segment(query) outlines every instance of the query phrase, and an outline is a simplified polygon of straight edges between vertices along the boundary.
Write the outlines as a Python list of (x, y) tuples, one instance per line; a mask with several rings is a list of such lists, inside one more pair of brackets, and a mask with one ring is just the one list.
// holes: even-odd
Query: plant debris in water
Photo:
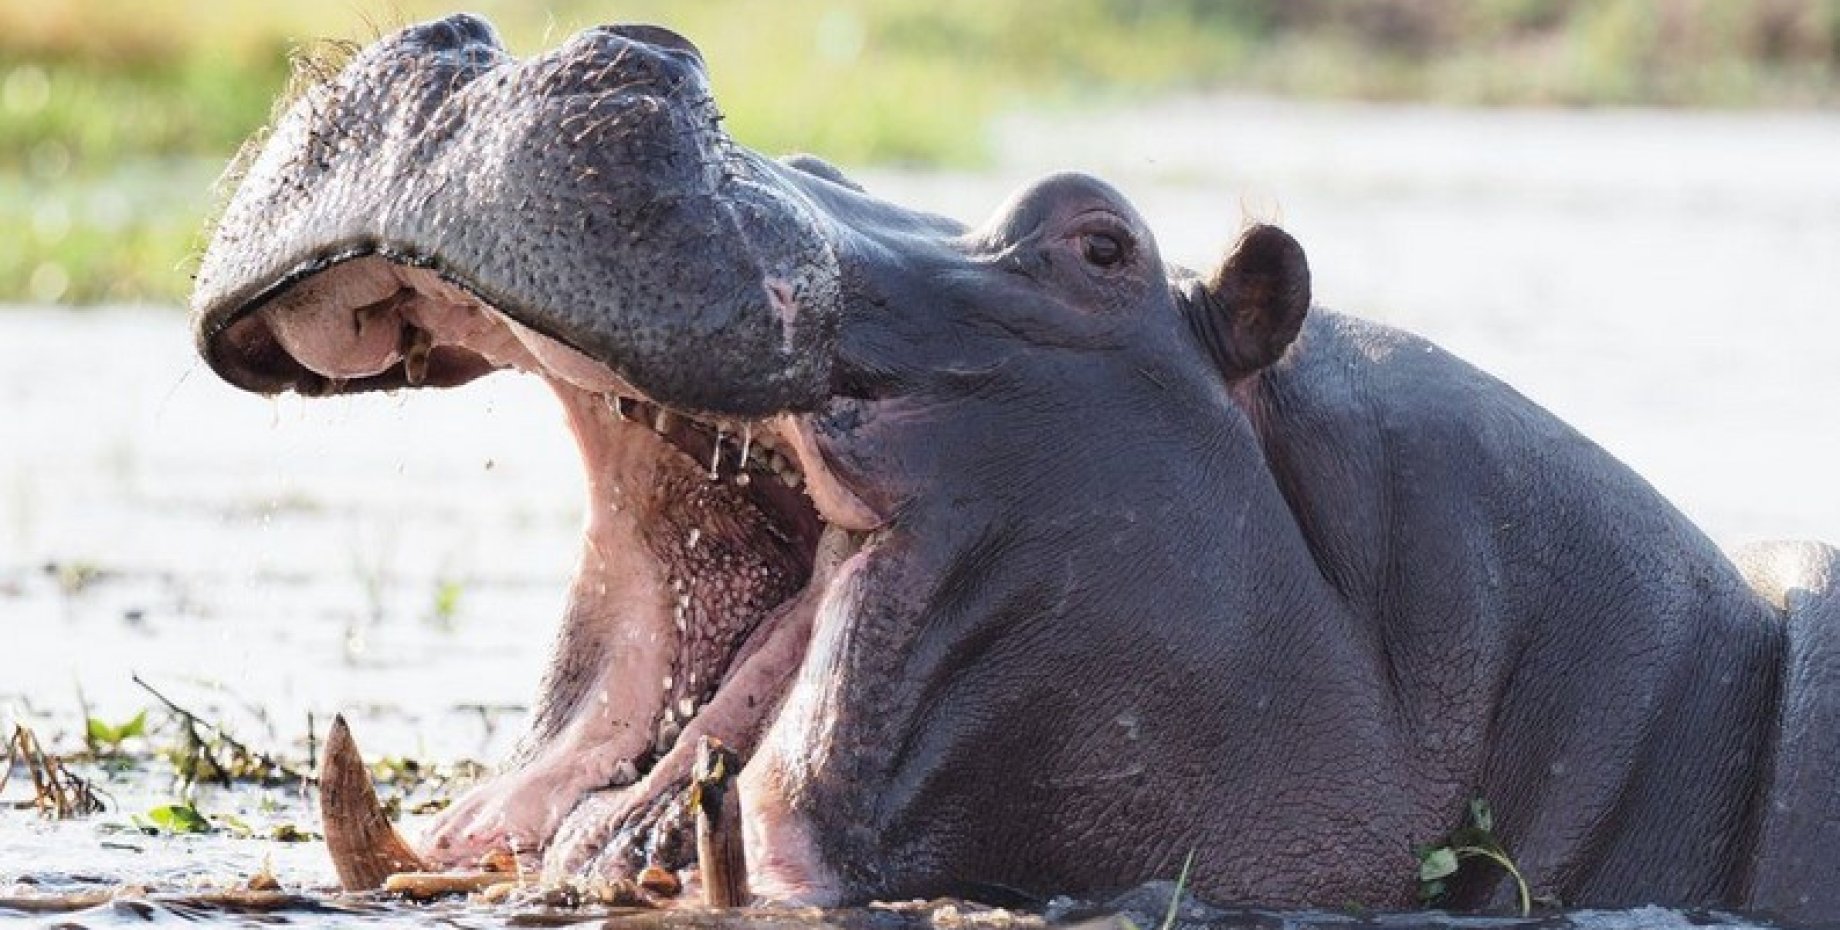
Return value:
[(188, 796), (198, 782), (216, 782), (228, 789), (234, 780), (263, 784), (304, 783), (306, 774), (265, 753), (258, 752), (232, 737), (220, 727), (179, 705), (136, 675), (132, 681), (163, 704), (177, 722), (181, 738), (179, 746), (169, 748), (162, 753), (173, 766), (180, 783), (180, 796)]
[(16, 724), (6, 745), (7, 753), (4, 767), (0, 767), (0, 792), (6, 788), (16, 762), (23, 764), (32, 781), (34, 792), (31, 800), (19, 802), (14, 806), (36, 810), (43, 816), (55, 819), (69, 819), (101, 812), (106, 809), (97, 791), (89, 781), (68, 770), (59, 757), (45, 753), (33, 731), (22, 724)]
[(1439, 901), (1448, 890), (1447, 880), (1459, 872), (1463, 859), (1482, 859), (1495, 864), (1508, 873), (1516, 883), (1520, 915), (1524, 917), (1532, 913), (1529, 885), (1503, 844), (1494, 834), (1492, 809), (1486, 800), (1478, 797), (1471, 800), (1467, 808), (1468, 822), (1451, 833), (1444, 844), (1436, 846), (1422, 846), (1417, 851), (1419, 866), (1419, 898), (1427, 903)]

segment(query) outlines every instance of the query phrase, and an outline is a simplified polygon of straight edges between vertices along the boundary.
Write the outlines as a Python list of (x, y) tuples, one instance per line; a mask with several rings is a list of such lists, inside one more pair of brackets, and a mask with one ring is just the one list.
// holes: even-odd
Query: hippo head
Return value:
[[(1012, 844), (1052, 846), (1054, 798), (1022, 796), (997, 813), (976, 806), (1011, 789), (1006, 766), (1061, 765), (1079, 747), (1032, 744), (1022, 716), (1071, 721), (1089, 708), (1065, 694), (1069, 669), (1135, 643), (1135, 617), (1194, 607), (1158, 579), (1197, 570), (1173, 549), (1201, 477), (1260, 456), (1242, 388), (1283, 355), (1309, 308), (1308, 271), (1295, 241), (1272, 227), (1254, 227), (1210, 276), (1165, 265), (1143, 220), (1115, 189), (1086, 175), (1056, 174), (1021, 190), (978, 229), (875, 199), (815, 158), (765, 159), (724, 134), (696, 48), (653, 27), (593, 28), (539, 58), (511, 58), (481, 20), (460, 15), (385, 37), (285, 111), (230, 202), (200, 269), (193, 307), (198, 349), (222, 378), (251, 391), (316, 395), (461, 383), (506, 368), (545, 378), (563, 402), (589, 474), (587, 537), (552, 666), (534, 706), (530, 732), (499, 775), (451, 808), (419, 847), (424, 862), (453, 865), (503, 846), (557, 871), (626, 874), (647, 863), (687, 866), (674, 799), (687, 782), (695, 736), (717, 736), (749, 758), (740, 780), (754, 890), (779, 899), (841, 901), (1002, 885), (1054, 892), (1170, 875), (1168, 849), (1102, 875)], [(1209, 573), (1258, 560), (1252, 546), (1228, 546)]]

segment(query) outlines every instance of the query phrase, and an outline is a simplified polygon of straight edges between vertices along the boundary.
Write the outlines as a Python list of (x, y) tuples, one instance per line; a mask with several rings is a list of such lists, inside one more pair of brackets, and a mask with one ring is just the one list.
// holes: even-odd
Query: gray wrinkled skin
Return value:
[[(700, 62), (671, 36), (646, 31), (647, 46), (598, 30), (528, 63), (508, 60), (474, 20), (457, 18), (385, 39), (285, 118), (218, 230), (195, 297), (203, 352), (220, 374), (256, 390), (329, 388), (269, 346), (221, 337), (273, 293), (357, 251), (431, 265), (502, 311), (597, 358), (654, 401), (694, 411), (799, 412), (826, 466), (879, 520), (818, 611), (801, 664), (742, 780), (744, 806), (764, 818), (748, 842), (757, 888), (824, 903), (946, 894), (1092, 895), (1174, 875), (1193, 851), (1192, 889), (1216, 903), (1400, 908), (1414, 903), (1417, 845), (1441, 842), (1480, 795), (1535, 894), (1576, 906), (1668, 905), (1757, 909), (1807, 921), (1840, 919), (1840, 553), (1819, 544), (1774, 543), (1728, 558), (1637, 475), (1507, 386), (1417, 337), (1311, 306), (1303, 251), (1282, 231), (1258, 226), (1205, 278), (1163, 264), (1144, 222), (1117, 191), (1089, 177), (1057, 174), (1020, 192), (977, 230), (875, 199), (814, 159), (775, 164), (726, 142), (710, 121)], [(801, 313), (818, 319), (785, 339), (759, 290), (767, 275), (799, 283)], [(1499, 871), (1467, 867), (1451, 887), (1456, 906), (1503, 906), (1513, 891)]]
[[(721, 134), (703, 70), (693, 48), (632, 43), (615, 28), (586, 31), (550, 54), (521, 63), (507, 55), (483, 20), (456, 17), (403, 31), (366, 49), (332, 83), (313, 88), (285, 113), (229, 205), (200, 269), (194, 298), (200, 342), (208, 360), (233, 382), (254, 390), (319, 392), (310, 372), (248, 370), (214, 353), (214, 338), (232, 313), (317, 270), (367, 253), (434, 267), (508, 314), (601, 360), (619, 374), (688, 410), (745, 414), (811, 405), (821, 396), (834, 333), (837, 267), (821, 219), (769, 181), (774, 170)], [(706, 381), (678, 363), (685, 344), (753, 386), (746, 395), (705, 391)], [(760, 282), (769, 276), (785, 283), (804, 311), (783, 333)]]

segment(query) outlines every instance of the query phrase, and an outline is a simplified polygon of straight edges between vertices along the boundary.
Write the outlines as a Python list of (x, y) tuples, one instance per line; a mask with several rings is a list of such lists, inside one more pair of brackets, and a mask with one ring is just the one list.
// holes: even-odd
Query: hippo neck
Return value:
[[(1748, 853), (1735, 847), (1685, 850), (1675, 836), (1738, 836), (1722, 826), (1754, 818), (1755, 790), (1768, 758), (1769, 693), (1781, 664), (1781, 637), (1763, 605), (1713, 544), (1632, 471), (1512, 389), (1421, 339), (1353, 318), (1317, 311), (1285, 361), (1241, 388), (1276, 479), (1318, 565), (1363, 622), (1354, 628), (1395, 684), (1417, 795), (1410, 802), (1455, 824), (1469, 796), (1481, 795), (1495, 804), (1495, 822), (1530, 882), (1567, 900), (1620, 901), (1640, 884), (1638, 862), (1673, 876), (1672, 900), (1732, 903)], [(1506, 893), (1492, 879), (1453, 889), (1458, 904), (1475, 904)], [(1591, 708), (1585, 718), (1554, 717), (1552, 708)]]

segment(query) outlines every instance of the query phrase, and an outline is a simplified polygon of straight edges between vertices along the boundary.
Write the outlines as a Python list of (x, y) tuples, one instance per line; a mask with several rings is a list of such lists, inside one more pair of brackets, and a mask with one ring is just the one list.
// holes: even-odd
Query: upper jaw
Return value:
[[(700, 59), (688, 44), (661, 30), (610, 27), (581, 33), (551, 53), (520, 62), (506, 54), (483, 21), (461, 16), (401, 31), (367, 48), (332, 81), (308, 91), (284, 113), (231, 199), (202, 262), (192, 303), (195, 335), (206, 361), (228, 381), (258, 392), (325, 390), (308, 371), (224, 337), (240, 320), (331, 268), (372, 257), (431, 272), (532, 330), (571, 346), (662, 404), (712, 415), (756, 417), (815, 408), (827, 397), (839, 315), (839, 263), (828, 221), (773, 164), (737, 146), (721, 131)], [(388, 376), (348, 387), (393, 385)]]

